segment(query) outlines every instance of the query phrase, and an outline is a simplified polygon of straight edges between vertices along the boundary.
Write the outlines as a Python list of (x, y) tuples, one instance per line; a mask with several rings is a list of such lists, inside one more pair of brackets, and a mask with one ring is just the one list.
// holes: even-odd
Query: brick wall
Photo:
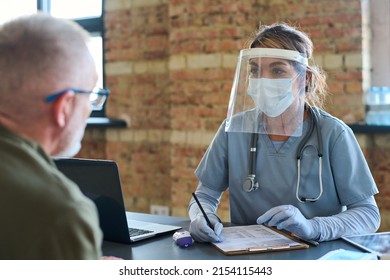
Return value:
[[(247, 41), (260, 22), (267, 25), (281, 20), (299, 27), (310, 35), (315, 45), (315, 61), (327, 71), (330, 94), (325, 110), (347, 122), (355, 122), (364, 119), (364, 107), (362, 103), (362, 25), (360, 0), (304, 0), (300, 1), (282, 0), (243, 0), (239, 1), (177, 0), (106, 0), (106, 82), (112, 93), (107, 105), (107, 116), (125, 119), (130, 126), (125, 129), (88, 129), (80, 156), (112, 159), (118, 162), (124, 189), (126, 206), (129, 211), (149, 212), (150, 204), (170, 206), (172, 216), (187, 216), (187, 204), (197, 185), (194, 170), (220, 124), (226, 115), (232, 81), (239, 50), (245, 47)], [(361, 142), (382, 193), (378, 200), (383, 214), (390, 209), (389, 192), (384, 186), (389, 181), (386, 145), (378, 143), (387, 141), (358, 136)], [(219, 211), (222, 220), (229, 220), (228, 195), (224, 195)], [(390, 223), (386, 215), (384, 224), (390, 229)]]

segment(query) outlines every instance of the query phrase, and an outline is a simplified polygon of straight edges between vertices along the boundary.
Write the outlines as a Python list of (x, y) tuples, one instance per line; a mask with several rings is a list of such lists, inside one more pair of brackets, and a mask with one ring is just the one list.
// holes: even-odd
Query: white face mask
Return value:
[(276, 117), (280, 115), (293, 103), (294, 99), (292, 92), (292, 79), (279, 79), (257, 78), (249, 78), (248, 95), (251, 96), (257, 107), (262, 111), (269, 117)]

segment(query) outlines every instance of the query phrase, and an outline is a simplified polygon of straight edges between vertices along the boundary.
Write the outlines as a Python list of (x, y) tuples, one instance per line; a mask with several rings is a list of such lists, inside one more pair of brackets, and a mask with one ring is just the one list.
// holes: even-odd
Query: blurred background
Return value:
[[(293, 25), (308, 33), (314, 43), (314, 61), (327, 72), (330, 95), (324, 109), (345, 122), (353, 129), (367, 160), (380, 192), (376, 197), (382, 216), (381, 231), (390, 231), (390, 120), (390, 99), (381, 104), (382, 98), (390, 85), (390, 0), (212, 0), (24, 0), (12, 1), (0, 0), (0, 23), (13, 17), (42, 10), (56, 16), (74, 19), (86, 28), (93, 36), (90, 46), (96, 60), (100, 75), (99, 83), (112, 91), (104, 109), (92, 113), (83, 143), (83, 147), (77, 157), (115, 160), (119, 166), (127, 211), (162, 214), (187, 217), (187, 205), (198, 183), (194, 171), (222, 121), (226, 116), (232, 83), (239, 50), (247, 47), (247, 42), (260, 24), (283, 22)], [(224, 221), (229, 221), (228, 194), (224, 194), (218, 213)]]

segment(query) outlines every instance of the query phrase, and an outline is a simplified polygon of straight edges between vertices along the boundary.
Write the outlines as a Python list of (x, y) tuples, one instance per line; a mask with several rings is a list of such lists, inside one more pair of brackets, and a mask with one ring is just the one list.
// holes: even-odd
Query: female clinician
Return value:
[(227, 117), (220, 127), (195, 172), (199, 182), (195, 192), (211, 223), (211, 229), (193, 198), (189, 205), (189, 214), (191, 219), (190, 232), (194, 239), (200, 242), (214, 242), (223, 241), (221, 220), (215, 215), (222, 194), (229, 189), (231, 223), (237, 225), (264, 224), (286, 230), (302, 238), (319, 241), (331, 240), (347, 235), (376, 232), (380, 224), (380, 214), (374, 198), (378, 191), (365, 159), (351, 129), (343, 122), (320, 109), (325, 95), (325, 75), (316, 67), (308, 64), (308, 60), (312, 57), (313, 47), (312, 42), (306, 34), (292, 27), (282, 23), (262, 27), (248, 48), (241, 51), (237, 66), (230, 99)]

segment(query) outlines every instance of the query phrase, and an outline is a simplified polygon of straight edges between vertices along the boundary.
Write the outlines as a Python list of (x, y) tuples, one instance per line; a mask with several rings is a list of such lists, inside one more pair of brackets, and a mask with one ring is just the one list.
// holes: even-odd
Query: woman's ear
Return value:
[(67, 123), (69, 118), (73, 111), (75, 94), (71, 91), (67, 91), (54, 100), (53, 108), (54, 120), (57, 126), (61, 127), (61, 128), (65, 126)]
[(312, 73), (310, 72), (306, 72), (306, 77), (305, 88), (305, 92), (309, 92), (310, 86), (311, 88)]

